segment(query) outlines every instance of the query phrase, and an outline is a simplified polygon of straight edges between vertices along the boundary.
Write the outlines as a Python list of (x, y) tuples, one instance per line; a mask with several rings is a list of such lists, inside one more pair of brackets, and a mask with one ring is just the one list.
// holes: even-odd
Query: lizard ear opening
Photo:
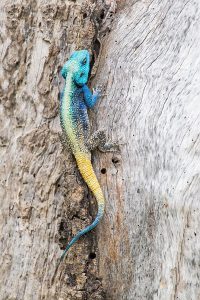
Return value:
[(64, 65), (61, 71), (61, 74), (64, 79), (66, 79), (70, 64), (70, 60), (76, 55), (76, 52), (73, 52), (68, 60)]

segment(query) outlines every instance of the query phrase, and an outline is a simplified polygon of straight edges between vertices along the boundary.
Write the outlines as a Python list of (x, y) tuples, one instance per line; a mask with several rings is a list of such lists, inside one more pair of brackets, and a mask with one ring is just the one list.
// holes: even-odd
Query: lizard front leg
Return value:
[(90, 151), (91, 151), (97, 148), (102, 152), (114, 152), (119, 151), (119, 147), (117, 143), (111, 142), (106, 142), (106, 135), (104, 131), (102, 130), (97, 130), (97, 131), (93, 133), (87, 143), (87, 146)]
[(84, 96), (85, 103), (88, 108), (93, 108), (97, 101), (100, 97), (100, 89), (96, 88), (98, 89), (93, 90), (93, 95), (92, 93), (86, 84), (82, 87), (82, 89)]

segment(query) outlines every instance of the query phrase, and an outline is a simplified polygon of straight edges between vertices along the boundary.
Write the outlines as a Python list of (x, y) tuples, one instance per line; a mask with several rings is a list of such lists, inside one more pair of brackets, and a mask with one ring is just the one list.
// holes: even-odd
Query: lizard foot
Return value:
[(119, 151), (119, 147), (117, 143), (113, 142), (106, 142), (106, 135), (104, 131), (102, 130), (98, 130), (92, 135), (87, 144), (88, 147), (90, 151), (96, 149), (94, 148), (98, 148), (101, 152), (117, 152)]

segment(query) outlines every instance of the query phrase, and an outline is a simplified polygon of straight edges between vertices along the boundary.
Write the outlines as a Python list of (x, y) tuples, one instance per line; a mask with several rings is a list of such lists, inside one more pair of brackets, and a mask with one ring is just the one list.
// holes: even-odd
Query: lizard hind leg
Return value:
[(97, 148), (102, 152), (114, 152), (119, 150), (118, 144), (116, 143), (110, 142), (106, 142), (106, 135), (104, 131), (102, 130), (96, 130), (98, 131), (94, 132), (87, 143), (87, 146), (90, 151), (91, 151)]

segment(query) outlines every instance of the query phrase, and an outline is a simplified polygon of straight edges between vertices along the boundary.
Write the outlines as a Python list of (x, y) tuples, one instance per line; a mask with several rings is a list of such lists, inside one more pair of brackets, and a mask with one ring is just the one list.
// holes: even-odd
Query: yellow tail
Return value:
[(90, 189), (96, 198), (98, 203), (98, 206), (102, 206), (102, 209), (104, 209), (104, 204), (105, 200), (100, 186), (97, 178), (92, 166), (91, 161), (89, 157), (86, 153), (82, 152), (77, 153), (79, 154), (75, 154), (75, 156), (79, 170), (84, 180), (87, 184)]
[(98, 206), (98, 212), (95, 219), (92, 223), (92, 224), (88, 226), (82, 230), (78, 232), (76, 236), (74, 236), (65, 249), (61, 257), (61, 261), (63, 259), (66, 253), (73, 244), (83, 235), (91, 230), (95, 227), (96, 227), (103, 215), (104, 211), (105, 202), (103, 194), (97, 178), (94, 172), (89, 155), (86, 154), (88, 153), (80, 152), (74, 155), (76, 159), (79, 170), (83, 178), (87, 184), (90, 189), (93, 193), (97, 200)]

